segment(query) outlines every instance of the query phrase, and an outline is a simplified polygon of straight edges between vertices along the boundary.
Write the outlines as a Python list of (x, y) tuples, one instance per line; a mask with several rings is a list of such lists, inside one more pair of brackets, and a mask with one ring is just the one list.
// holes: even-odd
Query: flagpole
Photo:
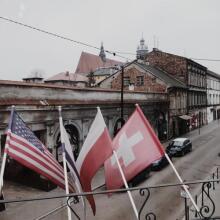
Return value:
[[(63, 143), (64, 143), (62, 131), (62, 123), (63, 123), (62, 119), (61, 110), (61, 106), (58, 107), (59, 115), (60, 131), (60, 135), (62, 148), (63, 160), (64, 173), (65, 181), (65, 188), (67, 196), (69, 193), (69, 187), (68, 183), (67, 168), (66, 163), (65, 150), (63, 148)], [(67, 210), (68, 216), (68, 220), (69, 220), (73, 219), (71, 217), (71, 211), (68, 205)], [(67, 199), (68, 201), (68, 198)]]
[(12, 124), (12, 120), (15, 107), (16, 106), (12, 105), (11, 110), (10, 118), (9, 123), (7, 134), (5, 145), (4, 154), (3, 153), (3, 158), (1, 166), (0, 177), (0, 194), (2, 193), (3, 181), (3, 179), (5, 168), (7, 156), (8, 140), (9, 142), (10, 137), (8, 133), (10, 133)]
[(166, 152), (165, 155), (165, 156), (168, 161), (170, 164), (176, 175), (179, 180), (183, 185), (182, 185), (185, 191), (188, 195), (190, 199), (191, 200), (193, 205), (199, 214), (200, 212), (200, 211), (193, 198), (192, 197), (191, 193), (189, 191), (183, 181), (176, 169), (174, 165), (167, 154)]
[[(126, 180), (122, 169), (118, 159), (117, 154), (114, 149), (113, 152), (113, 153), (117, 163), (119, 170), (123, 180), (124, 184), (127, 190), (128, 189), (129, 189), (128, 185)], [(139, 219), (138, 214), (138, 212), (132, 196), (130, 191), (127, 191), (128, 195), (134, 211), (135, 213), (136, 218)]]

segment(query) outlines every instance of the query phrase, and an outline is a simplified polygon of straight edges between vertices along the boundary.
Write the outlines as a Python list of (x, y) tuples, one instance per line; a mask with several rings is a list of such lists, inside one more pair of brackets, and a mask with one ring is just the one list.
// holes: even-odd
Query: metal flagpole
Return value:
[(3, 179), (5, 168), (7, 156), (7, 150), (6, 150), (8, 147), (8, 143), (10, 139), (10, 135), (8, 133), (10, 133), (12, 124), (13, 115), (15, 107), (16, 106), (12, 105), (10, 117), (9, 123), (7, 136), (5, 144), (4, 155), (3, 153), (3, 158), (1, 166), (0, 177), (0, 194), (2, 193), (3, 181)]
[[(69, 194), (69, 190), (68, 179), (67, 173), (66, 160), (64, 147), (63, 145), (64, 143), (62, 131), (62, 123), (63, 123), (62, 119), (61, 110), (61, 106), (58, 107), (59, 115), (60, 131), (60, 135), (62, 148), (63, 160), (64, 173), (65, 181), (65, 187), (67, 196)], [(69, 207), (67, 205), (68, 219), (69, 220), (73, 219), (71, 217), (71, 211)], [(68, 198), (67, 199), (68, 201)]]
[(166, 158), (170, 164), (176, 175), (179, 180), (183, 185), (182, 185), (185, 191), (188, 195), (190, 199), (191, 200), (193, 205), (199, 214), (200, 212), (200, 211), (193, 198), (192, 197), (191, 193), (190, 193), (183, 181), (176, 169), (174, 165), (167, 154), (166, 152), (165, 154)]
[[(123, 180), (124, 184), (127, 190), (128, 189), (129, 189), (128, 185), (126, 180), (122, 169), (118, 159), (117, 154), (114, 149), (113, 152), (113, 153), (117, 163), (119, 170)], [(135, 213), (136, 218), (139, 219), (138, 214), (138, 212), (132, 196), (130, 191), (127, 191), (128, 195), (134, 211)]]

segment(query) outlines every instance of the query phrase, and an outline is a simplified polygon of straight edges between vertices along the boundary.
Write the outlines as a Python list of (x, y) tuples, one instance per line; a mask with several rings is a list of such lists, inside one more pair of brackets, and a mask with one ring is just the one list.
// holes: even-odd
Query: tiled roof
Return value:
[(134, 63), (136, 64), (144, 69), (149, 72), (150, 72), (156, 77), (164, 81), (165, 83), (169, 85), (169, 87), (188, 88), (187, 87), (184, 83), (169, 75), (169, 74), (162, 70), (149, 65), (147, 65), (143, 63), (144, 64), (136, 62)]
[(45, 82), (56, 81), (82, 81), (80, 82), (84, 81), (87, 82), (88, 80), (89, 79), (85, 76), (81, 74), (71, 73), (70, 74), (67, 70), (67, 72), (63, 72), (59, 73), (58, 74), (51, 77), (45, 80)]
[(80, 58), (79, 62), (78, 63), (75, 73), (82, 73), (87, 74), (91, 72), (89, 71), (94, 71), (98, 68), (103, 67), (111, 67), (113, 66), (122, 64), (122, 62), (114, 60), (108, 59), (106, 59), (106, 62), (103, 62), (101, 58), (99, 56), (92, 54), (84, 52), (82, 52)]

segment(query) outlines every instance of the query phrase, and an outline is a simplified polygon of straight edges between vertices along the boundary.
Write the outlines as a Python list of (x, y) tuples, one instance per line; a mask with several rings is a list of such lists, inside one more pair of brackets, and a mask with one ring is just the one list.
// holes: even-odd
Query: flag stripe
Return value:
[(10, 148), (9, 153), (11, 149), (15, 149), (14, 150), (19, 152), (22, 153), (28, 157), (29, 157), (33, 160), (34, 160), (38, 163), (45, 167), (45, 168), (49, 170), (59, 177), (59, 178), (63, 178), (63, 177), (62, 173), (61, 173), (55, 169), (54, 168), (51, 164), (46, 161), (41, 157), (34, 152), (27, 148), (22, 145), (19, 145), (18, 143), (11, 141), (9, 142)]
[(58, 169), (61, 174), (63, 174), (63, 170), (61, 166), (59, 165), (57, 161), (55, 161), (53, 157), (52, 159), (49, 152), (49, 156), (46, 147), (44, 153), (43, 153), (38, 149), (35, 147), (25, 139), (12, 133), (11, 136), (11, 140), (15, 141), (16, 142), (22, 146), (22, 145), (28, 148), (30, 148), (30, 150), (34, 152), (40, 156), (41, 157), (47, 160), (48, 160), (49, 163), (53, 163), (51, 164), (55, 166), (54, 167)]
[(66, 159), (68, 163), (72, 168), (77, 177), (80, 183), (80, 177), (75, 165), (68, 152), (67, 151), (66, 149), (65, 152)]
[[(104, 119), (101, 112), (99, 108), (98, 109), (96, 116), (90, 128), (89, 132), (83, 145), (79, 155), (76, 162), (76, 167), (80, 175), (81, 184), (84, 191), (88, 192), (92, 191), (91, 186), (92, 180), (94, 176), (99, 169), (104, 163), (105, 160), (112, 155), (112, 144), (110, 136), (106, 127)], [(93, 195), (88, 195), (87, 198), (91, 206), (94, 216), (96, 212), (95, 202), (93, 196)]]
[(58, 166), (53, 166), (53, 164), (51, 164), (51, 159), (49, 158), (44, 154), (42, 154), (42, 152), (38, 150), (37, 150), (30, 145), (26, 143), (25, 143), (22, 141), (17, 139), (16, 135), (11, 134), (13, 135), (12, 136), (10, 140), (10, 143), (16, 145), (18, 147), (19, 147), (24, 150), (28, 153), (29, 153), (33, 156), (37, 157), (40, 160), (45, 163), (47, 163), (48, 166), (53, 169), (62, 176), (63, 174), (62, 170), (60, 170), (60, 169), (56, 167)]
[[(106, 127), (103, 133), (102, 133), (96, 141), (93, 146), (91, 146), (90, 150), (86, 156), (82, 165), (81, 169), (80, 174), (82, 185), (83, 190), (86, 192), (90, 192), (92, 191), (91, 186), (91, 182), (93, 177), (97, 171), (102, 165), (107, 158), (112, 154), (112, 148), (106, 146), (111, 146), (111, 140), (107, 130), (107, 128)], [(93, 210), (94, 213), (95, 211), (95, 203), (94, 199), (92, 195), (88, 195), (87, 198), (89, 201)], [(102, 160), (96, 160), (97, 156), (98, 155), (101, 159), (102, 157)], [(91, 161), (93, 162), (91, 165)], [(105, 150), (102, 149), (105, 148)]]
[[(65, 188), (64, 178), (58, 176), (40, 164), (35, 160), (30, 157), (30, 156), (25, 154), (24, 152), (14, 149), (12, 145), (10, 145), (10, 149), (8, 152), (9, 156), (21, 163), (23, 165), (41, 174), (62, 188)], [(74, 192), (74, 188), (70, 185), (70, 188), (72, 192)]]
[(76, 162), (77, 170), (80, 171), (79, 167), (81, 167), (83, 162), (84, 162), (86, 156), (90, 150), (92, 145), (93, 147), (94, 145), (97, 140), (97, 139), (103, 132), (106, 127), (103, 117), (100, 110), (98, 110), (98, 112), (91, 126), (88, 134), (82, 148), (80, 153), (77, 159), (77, 164)]
[[(55, 159), (49, 151), (40, 141), (31, 130), (24, 122), (15, 111), (12, 116), (12, 121), (11, 126), (7, 133), (7, 139), (6, 143), (7, 149), (5, 149), (6, 153), (14, 159), (23, 165), (35, 171), (53, 182), (62, 188), (65, 188), (65, 185), (63, 169), (59, 163)], [(69, 187), (71, 192), (75, 192), (73, 185), (69, 181)]]
[(38, 172), (46, 174), (46, 177), (50, 179), (56, 180), (56, 183), (62, 184), (62, 187), (64, 187), (64, 181), (60, 178), (55, 175), (53, 173), (37, 162), (30, 157), (26, 155), (22, 152), (19, 152), (19, 150), (13, 149), (11, 145), (10, 147), (10, 151), (8, 152), (9, 156), (13, 157), (16, 161), (17, 160), (24, 165)]
[[(7, 141), (9, 147), (7, 150), (7, 152), (11, 157), (19, 162), (23, 165), (41, 174), (62, 188), (65, 188), (63, 171), (61, 166), (53, 159), (50, 153), (47, 149), (43, 146), (45, 150), (44, 154), (38, 149), (25, 139), (9, 131), (7, 134), (10, 138), (10, 139), (11, 140)], [(73, 186), (70, 183), (69, 185), (71, 192), (75, 191)]]

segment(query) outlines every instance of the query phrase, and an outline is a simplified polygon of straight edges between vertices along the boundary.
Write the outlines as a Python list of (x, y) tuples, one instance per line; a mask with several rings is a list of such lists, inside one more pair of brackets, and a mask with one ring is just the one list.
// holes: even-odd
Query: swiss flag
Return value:
[[(90, 192), (92, 191), (91, 187), (91, 183), (93, 178), (100, 167), (104, 164), (105, 160), (111, 156), (113, 151), (112, 146), (112, 142), (103, 117), (99, 108), (98, 109), (96, 116), (91, 126), (87, 136), (76, 162), (76, 166), (80, 177), (80, 181), (84, 192)], [(88, 195), (87, 198), (92, 208), (94, 216), (96, 212), (95, 202), (92, 195)]]
[[(128, 181), (130, 180), (140, 172), (150, 165), (151, 163), (160, 158), (165, 154), (164, 149), (161, 144), (151, 126), (138, 105), (137, 105), (135, 110), (126, 123), (118, 133), (115, 137), (113, 141), (113, 147), (117, 154), (118, 158), (126, 179)], [(107, 189), (116, 189), (122, 187), (124, 184), (122, 180), (114, 155), (105, 162), (105, 176)]]

